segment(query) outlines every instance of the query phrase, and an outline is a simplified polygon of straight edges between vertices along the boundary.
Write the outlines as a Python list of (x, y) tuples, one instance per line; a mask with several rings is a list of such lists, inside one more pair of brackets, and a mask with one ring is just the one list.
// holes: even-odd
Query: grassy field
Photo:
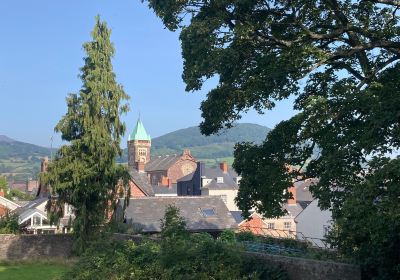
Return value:
[(0, 263), (0, 280), (15, 280), (19, 279), (30, 280), (54, 280), (58, 279), (62, 274), (68, 270), (71, 264), (67, 263), (57, 262), (31, 262), (27, 263)]

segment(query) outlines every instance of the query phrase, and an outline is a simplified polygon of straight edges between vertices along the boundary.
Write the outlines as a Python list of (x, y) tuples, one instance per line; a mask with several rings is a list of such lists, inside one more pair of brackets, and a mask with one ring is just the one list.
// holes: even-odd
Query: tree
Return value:
[[(201, 89), (205, 80), (215, 76), (219, 79), (218, 85), (208, 93), (207, 100), (201, 103), (203, 121), (200, 125), (201, 131), (207, 135), (234, 124), (240, 118), (242, 113), (252, 108), (261, 113), (274, 107), (275, 102), (293, 96), (295, 109), (299, 111), (295, 116), (277, 125), (267, 136), (263, 144), (241, 143), (236, 146), (234, 167), (242, 177), (237, 203), (247, 216), (252, 208), (267, 216), (278, 216), (283, 214), (281, 204), (292, 195), (285, 190), (300, 176), (304, 178), (319, 178), (319, 183), (311, 188), (313, 195), (319, 199), (320, 207), (332, 210), (334, 220), (339, 221), (348, 214), (342, 208), (358, 195), (358, 186), (365, 183), (367, 174), (379, 171), (371, 168), (369, 161), (373, 156), (382, 159), (400, 147), (399, 104), (400, 78), (400, 28), (399, 24), (400, 2), (393, 0), (374, 0), (352, 1), (348, 0), (298, 1), (225, 0), (217, 1), (193, 0), (148, 0), (149, 5), (170, 30), (181, 29), (182, 52), (184, 60), (183, 78), (189, 92)], [(386, 166), (395, 164), (389, 161)]]
[(116, 157), (121, 155), (120, 140), (125, 130), (125, 126), (120, 119), (120, 114), (127, 112), (128, 108), (127, 104), (120, 104), (128, 99), (128, 97), (121, 86), (116, 81), (111, 62), (115, 51), (110, 39), (110, 28), (96, 16), (96, 24), (92, 32), (92, 41), (82, 44), (86, 54), (80, 76), (83, 84), (78, 94), (70, 94), (67, 99), (67, 112), (56, 126), (55, 131), (61, 133), (62, 139), (70, 143), (59, 149), (53, 162), (49, 164), (48, 173), (44, 175), (45, 181), (50, 184), (57, 198), (56, 204), (52, 203), (48, 207), (56, 214), (61, 214), (59, 206), (66, 202), (75, 208), (74, 232), (77, 238), (77, 249), (84, 249), (91, 237), (106, 220), (110, 204), (116, 196), (116, 186), (121, 177), (126, 184), (128, 176), (126, 169), (120, 165), (116, 164)]

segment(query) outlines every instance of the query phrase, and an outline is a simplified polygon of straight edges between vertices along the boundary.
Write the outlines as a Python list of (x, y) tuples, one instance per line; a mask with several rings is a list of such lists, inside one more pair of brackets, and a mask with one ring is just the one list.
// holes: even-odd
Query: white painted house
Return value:
[(327, 234), (332, 226), (332, 215), (330, 211), (326, 210), (321, 210), (318, 205), (318, 200), (314, 199), (295, 219), (297, 232), (297, 238), (301, 240), (303, 236), (310, 238), (310, 242), (315, 242), (319, 246), (325, 246), (321, 240), (321, 239), (325, 239)]

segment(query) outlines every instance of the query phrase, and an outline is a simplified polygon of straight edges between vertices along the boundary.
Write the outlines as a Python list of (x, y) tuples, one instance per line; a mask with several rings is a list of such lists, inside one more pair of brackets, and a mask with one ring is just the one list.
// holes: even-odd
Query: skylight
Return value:
[(204, 217), (215, 216), (216, 214), (214, 209), (212, 208), (203, 208), (202, 207), (201, 212)]

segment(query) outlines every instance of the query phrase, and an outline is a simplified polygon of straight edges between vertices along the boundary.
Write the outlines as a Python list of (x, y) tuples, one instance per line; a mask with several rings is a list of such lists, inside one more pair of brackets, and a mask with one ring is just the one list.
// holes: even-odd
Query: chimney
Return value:
[(225, 161), (221, 163), (220, 164), (220, 168), (223, 172), (224, 173), (226, 174), (228, 171), (228, 166), (226, 161)]
[(140, 161), (136, 163), (136, 167), (138, 172), (140, 173), (144, 173), (145, 171), (145, 163)]
[(4, 197), (4, 190), (2, 189), (0, 189), (0, 197)]
[(162, 176), (161, 182), (161, 186), (169, 187), (170, 183), (171, 182), (169, 178), (165, 176)]
[(288, 202), (286, 202), (290, 205), (294, 205), (297, 204), (297, 199), (296, 190), (295, 186), (290, 187), (288, 190), (291, 194), (292, 193), (293, 198), (292, 199), (288, 199)]

